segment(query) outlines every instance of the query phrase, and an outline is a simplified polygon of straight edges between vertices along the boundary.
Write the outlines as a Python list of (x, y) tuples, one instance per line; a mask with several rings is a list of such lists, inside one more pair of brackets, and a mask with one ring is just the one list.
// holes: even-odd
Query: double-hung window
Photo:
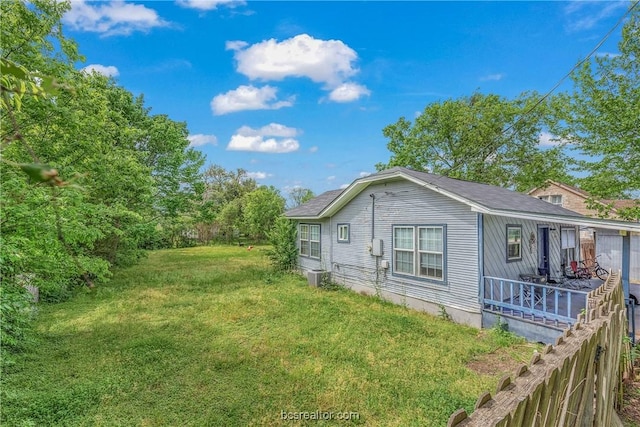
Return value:
[(394, 274), (408, 275), (435, 281), (445, 281), (445, 226), (394, 226), (393, 231), (393, 242)]
[(300, 255), (320, 259), (320, 224), (300, 224), (299, 233)]
[(393, 241), (394, 251), (394, 272), (404, 274), (415, 275), (415, 246), (414, 227), (394, 227), (394, 237)]
[(576, 260), (576, 228), (561, 228), (561, 241), (562, 261), (565, 266), (570, 265), (571, 261)]
[(517, 261), (522, 259), (522, 225), (507, 225), (506, 232), (507, 235), (506, 244), (507, 262), (513, 261)]
[(419, 243), (418, 247), (419, 257), (419, 275), (423, 277), (439, 280), (443, 280), (444, 276), (444, 266), (443, 227), (418, 227), (418, 238)]

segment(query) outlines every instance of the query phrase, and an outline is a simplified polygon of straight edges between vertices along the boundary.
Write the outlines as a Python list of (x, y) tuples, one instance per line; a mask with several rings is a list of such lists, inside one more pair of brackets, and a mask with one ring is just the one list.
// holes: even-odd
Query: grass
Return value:
[(37, 322), (36, 345), (20, 358), (16, 366), (2, 377), (0, 425), (35, 426), (45, 425), (96, 426), (128, 425), (147, 426), (185, 425), (206, 426), (283, 425), (293, 423), (281, 419), (282, 412), (358, 412), (350, 421), (313, 421), (314, 425), (345, 424), (399, 426), (442, 426), (454, 410), (464, 406), (469, 413), (481, 391), (494, 389), (503, 371), (476, 372), (469, 366), (480, 359), (491, 364), (490, 354), (499, 353), (515, 364), (529, 360), (534, 346), (503, 338), (505, 334), (477, 330), (345, 290), (328, 291), (309, 287), (302, 277), (272, 275), (260, 247), (251, 251), (237, 247), (207, 247), (153, 252), (136, 267), (116, 271), (112, 282), (92, 292), (88, 291), (64, 303), (41, 306)]

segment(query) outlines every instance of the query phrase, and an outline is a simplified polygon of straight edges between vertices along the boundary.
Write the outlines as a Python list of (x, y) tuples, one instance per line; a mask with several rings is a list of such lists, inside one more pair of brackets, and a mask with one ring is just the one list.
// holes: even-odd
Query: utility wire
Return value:
[[(585, 58), (581, 60), (564, 76), (543, 96), (531, 107), (522, 114), (518, 120), (504, 130), (501, 134), (505, 134), (518, 124), (530, 113), (535, 109), (555, 91), (568, 77), (572, 75), (575, 70), (591, 58), (595, 52), (599, 49), (623, 21), (640, 2), (640, 0), (638, 0), (633, 4), (632, 4), (616, 23), (605, 35), (600, 41), (589, 53)], [(513, 135), (517, 134), (517, 130)]]

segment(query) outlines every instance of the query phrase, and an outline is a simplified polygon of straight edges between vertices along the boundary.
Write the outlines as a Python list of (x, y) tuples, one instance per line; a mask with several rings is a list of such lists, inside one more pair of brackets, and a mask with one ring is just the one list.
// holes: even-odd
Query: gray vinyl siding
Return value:
[[(372, 185), (353, 199), (331, 219), (333, 240), (332, 265), (332, 280), (344, 285), (370, 286), (373, 290), (388, 291), (403, 296), (411, 297), (471, 312), (479, 312), (478, 291), (479, 280), (477, 214), (466, 205), (407, 181)], [(393, 251), (392, 234), (394, 225), (446, 225), (445, 283), (436, 283), (406, 276), (400, 277), (393, 274)], [(378, 261), (369, 251), (373, 233), (383, 241), (383, 254)], [(350, 242), (337, 244), (337, 224), (350, 224)], [(376, 268), (383, 259), (389, 262), (389, 269)], [(372, 216), (372, 206), (375, 199), (375, 211)], [(375, 225), (372, 231), (372, 219)]]
[[(598, 261), (601, 266), (608, 270), (613, 269), (614, 271), (622, 269), (622, 237), (619, 232), (612, 230), (596, 229), (596, 256), (598, 256)], [(640, 235), (631, 235), (630, 240), (630, 282), (635, 283), (640, 283)]]
[[(561, 242), (560, 232), (561, 228), (576, 228), (576, 251), (579, 252), (579, 232), (575, 226), (552, 223), (546, 223), (503, 217), (484, 215), (484, 272), (486, 276), (501, 277), (518, 281), (520, 274), (537, 274), (539, 262), (538, 255), (538, 226), (549, 226), (549, 268), (551, 277), (562, 277)], [(507, 225), (522, 225), (522, 260), (506, 262), (506, 231)]]

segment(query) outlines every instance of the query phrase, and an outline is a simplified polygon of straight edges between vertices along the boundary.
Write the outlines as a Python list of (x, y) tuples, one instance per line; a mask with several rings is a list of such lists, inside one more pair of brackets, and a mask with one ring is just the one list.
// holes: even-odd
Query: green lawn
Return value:
[[(299, 276), (278, 277), (269, 273), (262, 248), (206, 247), (152, 252), (147, 259), (134, 267), (116, 272), (111, 283), (61, 304), (41, 306), (37, 322), (38, 337), (29, 352), (2, 378), (1, 425), (125, 425), (160, 426), (331, 425), (444, 426), (451, 412), (461, 407), (472, 410), (478, 394), (487, 389), (494, 390), (498, 376), (529, 360), (534, 346), (514, 343), (493, 331), (480, 331), (344, 290), (324, 290), (309, 287)], [(282, 412), (357, 412), (360, 419), (324, 421), (282, 421)], [(481, 375), (471, 367), (486, 364)]]

